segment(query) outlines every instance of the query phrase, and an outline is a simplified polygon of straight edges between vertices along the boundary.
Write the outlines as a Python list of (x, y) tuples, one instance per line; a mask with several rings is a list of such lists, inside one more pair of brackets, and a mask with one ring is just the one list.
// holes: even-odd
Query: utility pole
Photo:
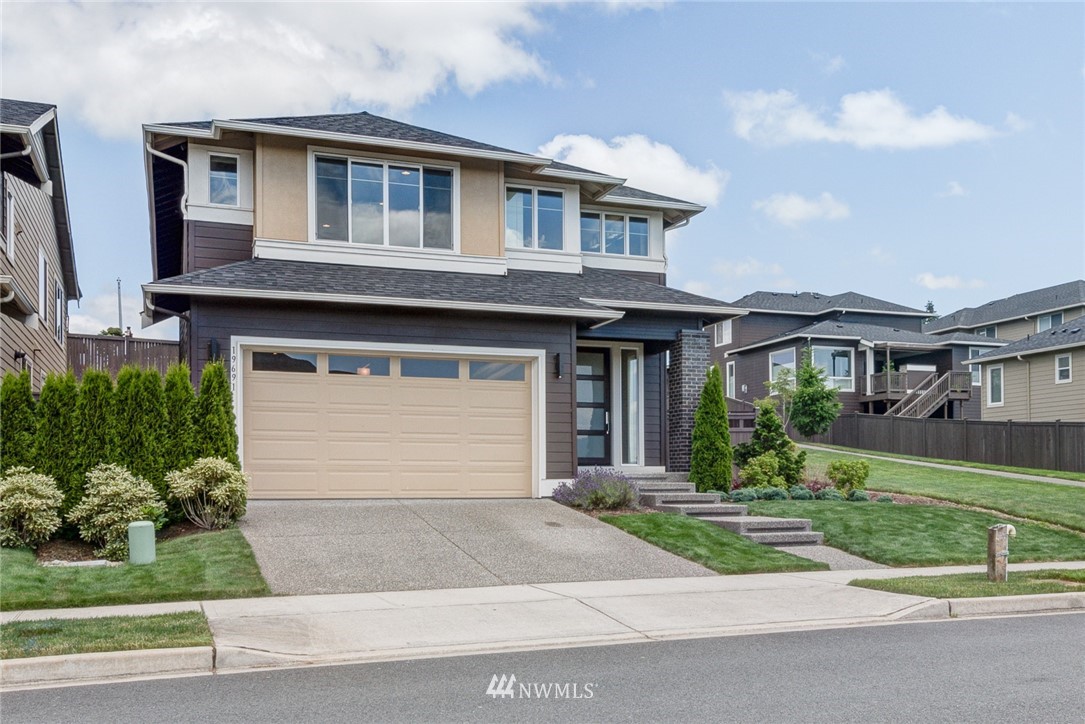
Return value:
[(121, 278), (116, 278), (117, 286), (117, 300), (118, 328), (123, 333), (124, 328), (123, 321), (122, 307), (121, 286)]

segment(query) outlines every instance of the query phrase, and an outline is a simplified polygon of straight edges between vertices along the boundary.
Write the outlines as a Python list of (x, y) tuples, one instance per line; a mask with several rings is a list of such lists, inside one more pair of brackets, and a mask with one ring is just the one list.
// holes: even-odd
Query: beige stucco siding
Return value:
[[(1002, 407), (992, 407), (987, 405), (987, 378), (986, 365), (983, 377), (982, 403), (983, 407), (982, 420), (1048, 421), (1052, 420), (1085, 421), (1085, 346), (1075, 349), (1027, 356), (1022, 360), (1003, 360), (1005, 401)], [(1072, 382), (1055, 384), (1055, 357), (1068, 353), (1072, 355)]]
[(461, 219), (460, 237), (462, 254), (488, 256), (503, 256), (502, 241), (504, 215), (502, 165), (498, 161), (466, 160), (461, 163), (460, 187), (461, 199), (460, 207)]

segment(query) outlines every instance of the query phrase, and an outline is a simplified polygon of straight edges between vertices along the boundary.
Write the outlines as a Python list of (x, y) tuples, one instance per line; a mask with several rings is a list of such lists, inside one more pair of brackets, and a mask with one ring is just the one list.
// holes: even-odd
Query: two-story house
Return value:
[(33, 392), (38, 393), (47, 374), (67, 370), (66, 338), (68, 301), (81, 298), (77, 277), (56, 109), (53, 105), (16, 100), (2, 99), (0, 103), (0, 250), (0, 373), (29, 370)]
[(733, 305), (749, 312), (743, 317), (716, 322), (710, 329), (714, 362), (723, 369), (727, 397), (748, 402), (769, 396), (768, 382), (775, 381), (784, 368), (794, 373), (807, 346), (811, 349), (813, 362), (825, 372), (828, 383), (837, 389), (843, 412), (887, 413), (914, 416), (979, 417), (978, 394), (974, 402), (971, 390), (981, 382), (966, 366), (970, 348), (985, 351), (1004, 343), (999, 340), (959, 333), (939, 337), (921, 332), (926, 312), (854, 292), (831, 295), (810, 292), (796, 293), (758, 291), (736, 300)]
[(1014, 295), (986, 303), (979, 307), (967, 307), (925, 323), (922, 331), (934, 334), (961, 332), (1013, 341), (1043, 332), (1085, 315), (1085, 280), (1075, 280), (1070, 282)]
[(319, 116), (156, 124), (144, 126), (154, 280), (144, 286), (147, 321), (180, 317), (182, 353), (197, 376), (209, 359), (221, 358), (230, 366), (243, 464), (255, 498), (543, 496), (584, 466), (613, 466), (632, 471), (688, 470), (690, 426), (710, 354), (704, 326), (741, 313), (723, 302), (666, 287), (665, 232), (704, 210), (698, 205), (625, 186), (620, 178), (364, 113)]

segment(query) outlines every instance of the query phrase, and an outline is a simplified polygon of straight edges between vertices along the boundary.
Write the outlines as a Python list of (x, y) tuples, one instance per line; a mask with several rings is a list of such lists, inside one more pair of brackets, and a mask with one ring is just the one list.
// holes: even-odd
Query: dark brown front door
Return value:
[(610, 351), (606, 349), (580, 348), (577, 352), (576, 371), (577, 415), (577, 445), (578, 465), (583, 466), (611, 465), (610, 413)]

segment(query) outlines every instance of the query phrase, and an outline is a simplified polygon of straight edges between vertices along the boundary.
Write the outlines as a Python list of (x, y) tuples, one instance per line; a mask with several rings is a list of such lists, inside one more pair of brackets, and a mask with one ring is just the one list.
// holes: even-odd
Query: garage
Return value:
[(240, 401), (240, 432), (243, 466), (250, 479), (250, 496), (255, 499), (316, 498), (459, 498), (530, 497), (533, 492), (535, 449), (534, 358), (471, 353), (453, 355), (373, 349), (331, 349), (250, 346), (236, 350), (242, 361), (242, 383), (235, 393)]

